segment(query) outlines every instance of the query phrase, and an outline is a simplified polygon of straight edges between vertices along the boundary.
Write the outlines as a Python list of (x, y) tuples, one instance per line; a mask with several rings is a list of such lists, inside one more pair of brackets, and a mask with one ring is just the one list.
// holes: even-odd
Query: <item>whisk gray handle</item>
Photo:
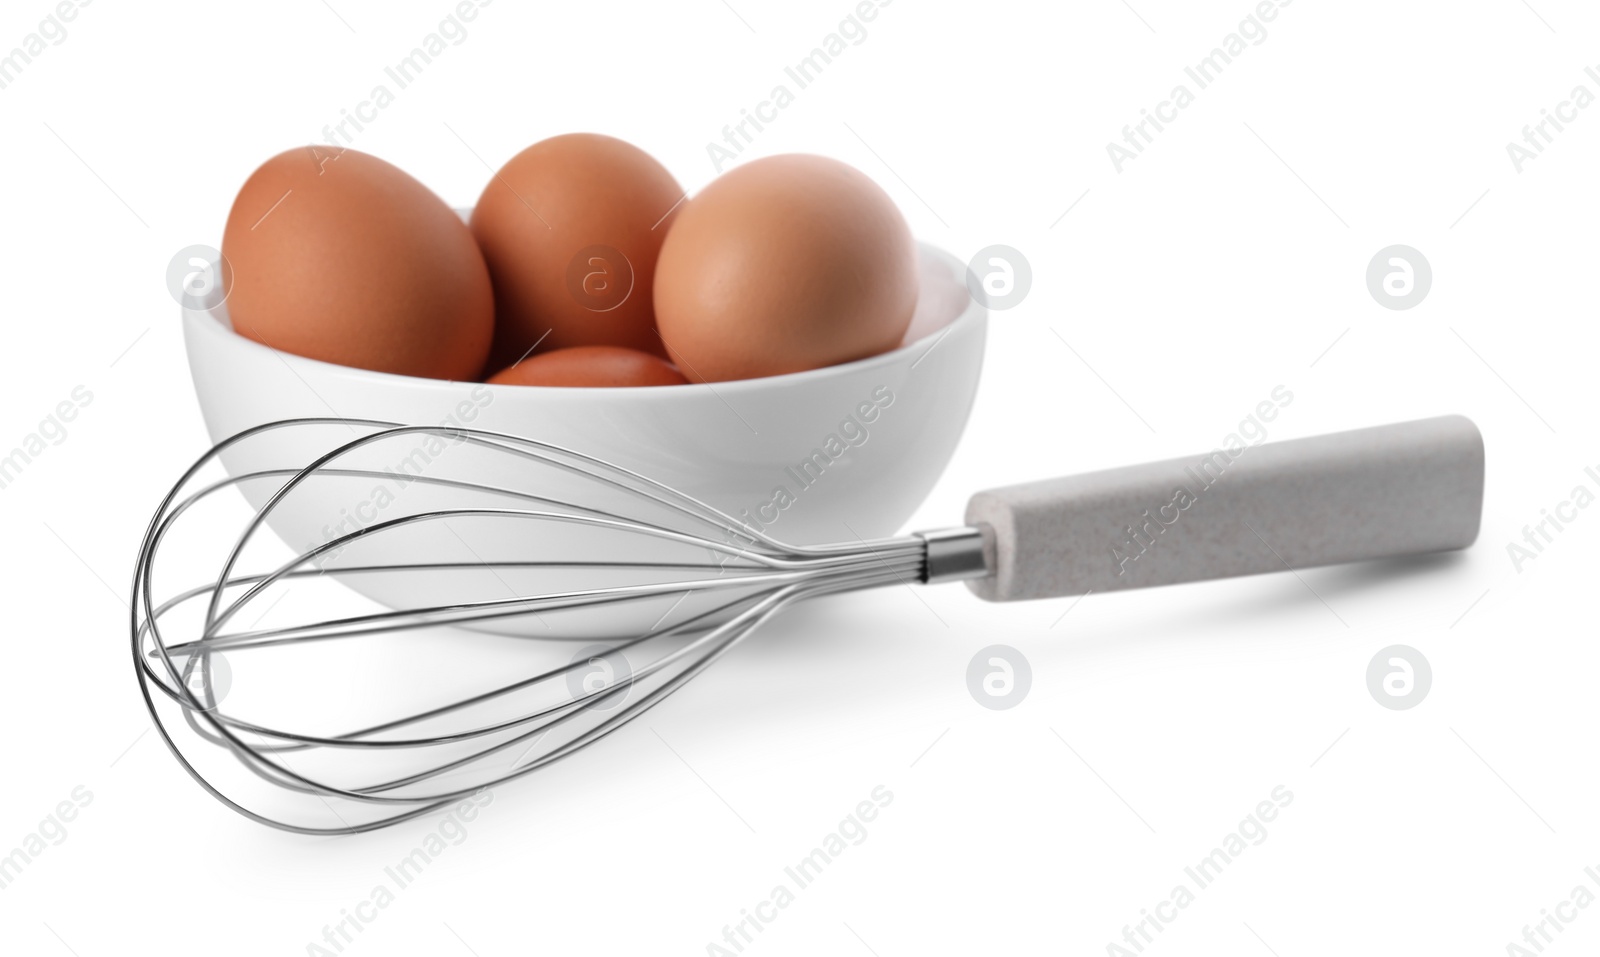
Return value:
[(1212, 453), (981, 492), (970, 499), (966, 524), (983, 530), (987, 577), (967, 579), (971, 589), (982, 598), (995, 601), (1043, 598), (1218, 578), (1360, 560), (1464, 548), (1478, 536), (1483, 492), (1484, 453), (1481, 435), (1469, 418), (1447, 416)]

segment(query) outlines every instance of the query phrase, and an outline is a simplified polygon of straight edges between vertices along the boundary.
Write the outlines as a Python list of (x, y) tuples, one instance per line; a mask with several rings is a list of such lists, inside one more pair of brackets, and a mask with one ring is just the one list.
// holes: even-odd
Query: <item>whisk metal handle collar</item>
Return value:
[(931, 584), (985, 577), (991, 573), (987, 554), (984, 529), (975, 527), (954, 527), (916, 533), (916, 537), (922, 540), (925, 546), (925, 566), (921, 582)]

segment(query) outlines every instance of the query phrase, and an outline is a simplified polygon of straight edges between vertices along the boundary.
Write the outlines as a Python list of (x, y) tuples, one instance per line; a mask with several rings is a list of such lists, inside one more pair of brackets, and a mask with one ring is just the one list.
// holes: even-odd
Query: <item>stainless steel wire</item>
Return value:
[[(217, 445), (186, 472), (151, 519), (136, 562), (130, 625), (135, 672), (155, 726), (181, 764), (214, 798), (255, 821), (302, 834), (348, 834), (406, 821), (546, 767), (622, 727), (693, 678), (782, 608), (801, 599), (923, 579), (927, 546), (916, 536), (809, 548), (790, 546), (643, 475), (561, 447), (491, 431), (331, 418), (292, 419), (247, 430)], [(297, 550), (262, 532), (268, 526), (287, 542), (323, 531), (322, 541)], [(350, 510), (349, 503), (373, 485), (394, 493)], [(182, 574), (192, 582), (175, 590), (157, 587)], [(236, 533), (217, 532), (226, 520), (242, 523)], [(569, 656), (577, 641), (599, 650)]]

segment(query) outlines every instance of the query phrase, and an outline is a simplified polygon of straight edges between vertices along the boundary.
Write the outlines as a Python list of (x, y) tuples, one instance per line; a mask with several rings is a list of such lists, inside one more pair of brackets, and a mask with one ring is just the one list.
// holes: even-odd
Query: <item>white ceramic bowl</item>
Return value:
[[(964, 265), (944, 251), (921, 247), (921, 301), (906, 344), (894, 351), (856, 362), (789, 375), (720, 383), (648, 388), (570, 388), (499, 386), (442, 381), (359, 370), (281, 353), (233, 333), (223, 306), (209, 312), (186, 310), (183, 319), (189, 363), (204, 418), (214, 442), (272, 420), (336, 415), (420, 425), (449, 424), (507, 433), (571, 448), (648, 476), (743, 520), (755, 520), (774, 538), (802, 545), (888, 536), (898, 531), (939, 478), (961, 437), (976, 390), (984, 351), (986, 311), (967, 294)], [(297, 551), (326, 540), (325, 530), (350, 503), (302, 495), (274, 512), (268, 524)], [(251, 464), (224, 457), (224, 465), (234, 474)], [(780, 487), (793, 499), (785, 508), (774, 506)], [(877, 406), (871, 421), (858, 412), (864, 402)]]

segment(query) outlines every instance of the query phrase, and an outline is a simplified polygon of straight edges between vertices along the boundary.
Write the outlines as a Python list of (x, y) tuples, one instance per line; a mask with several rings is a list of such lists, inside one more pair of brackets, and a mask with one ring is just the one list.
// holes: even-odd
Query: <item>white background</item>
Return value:
[[(1600, 466), (1594, 414), (1597, 107), (1589, 108), (1519, 174), (1505, 148), (1600, 66), (1600, 13), (1577, 0), (1296, 3), (1120, 175), (1105, 150), (1251, 10), (1248, 0), (934, 3), (898, 0), (741, 157), (810, 150), (857, 164), (893, 194), (919, 236), (965, 257), (994, 242), (1023, 250), (1037, 277), (1025, 303), (993, 318), (985, 377), (962, 448), (912, 526), (954, 523), (971, 492), (991, 485), (1209, 450), (1280, 383), (1294, 392), (1273, 439), (1459, 411), (1481, 425), (1490, 458), (1482, 537), (1458, 560), (1325, 569), (1090, 598), (993, 607), (956, 587), (855, 596), (790, 612), (621, 735), (499, 793), (469, 833), (361, 932), (346, 954), (703, 953), (879, 784), (895, 795), (871, 829), (746, 948), (748, 954), (1103, 953), (1279, 784), (1294, 800), (1243, 855), (1145, 950), (1152, 954), (1499, 954), (1597, 866), (1594, 555), (1600, 508), (1589, 509), (1519, 573), (1505, 548)], [(206, 445), (163, 272), (180, 247), (217, 242), (234, 191), (263, 158), (317, 139), (450, 11), (451, 2), (145, 3), (99, 0), (0, 94), (0, 282), (5, 304), (0, 445), (9, 450), (79, 384), (95, 396), (68, 433), (0, 494), (6, 655), (0, 752), (0, 854), (17, 845), (80, 784), (94, 801), (0, 896), (0, 949), (40, 954), (302, 954), (434, 827), (428, 819), (352, 839), (302, 839), (245, 822), (196, 788), (153, 736), (131, 675), (125, 601), (137, 541), (161, 494)], [(753, 0), (564, 4), (497, 2), (352, 144), (402, 166), (457, 206), (474, 201), (492, 166), (546, 135), (589, 128), (633, 140), (696, 189), (715, 175), (706, 149), (850, 11), (850, 3)], [(1411, 644), (1433, 662), (1432, 694), (1413, 711), (1386, 711), (1368, 695), (1364, 672), (1377, 649)], [(1368, 259), (1394, 242), (1418, 247), (1433, 264), (1433, 291), (1411, 311), (1381, 309), (1364, 285)], [(968, 659), (998, 641), (1029, 657), (1034, 687), (1014, 711), (980, 709), (965, 687)], [(0, 13), (0, 53), (25, 37), (53, 7), (47, 0), (13, 0)], [(1589, 907), (1546, 951), (1583, 954), (1600, 946), (1600, 907)]]

